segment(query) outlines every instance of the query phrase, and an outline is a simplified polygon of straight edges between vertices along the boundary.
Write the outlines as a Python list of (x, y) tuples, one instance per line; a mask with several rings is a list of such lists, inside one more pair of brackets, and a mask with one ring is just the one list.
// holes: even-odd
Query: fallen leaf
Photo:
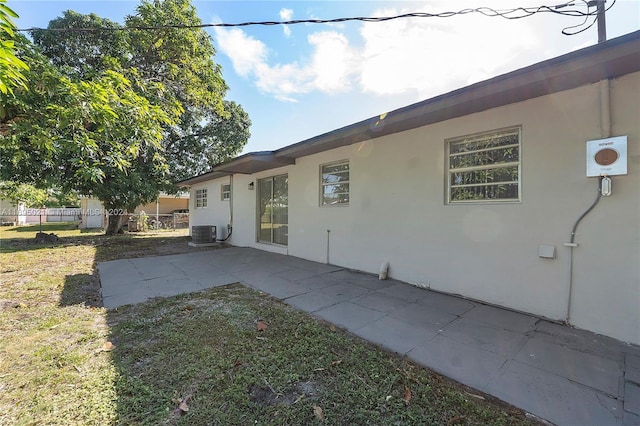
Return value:
[(268, 328), (268, 324), (265, 322), (261, 320), (260, 319), (257, 323), (257, 331), (263, 331), (267, 329)]
[(324, 420), (324, 416), (322, 408), (318, 406), (313, 406), (313, 410), (314, 414), (318, 420), (322, 421)]
[(332, 325), (329, 327), (332, 332), (336, 332), (336, 327), (333, 325)]
[(412, 397), (412, 395), (411, 391), (408, 386), (405, 385), (405, 392), (403, 400), (406, 406), (407, 405), (408, 405)]
[(112, 342), (108, 341), (103, 344), (103, 350), (106, 351), (110, 351), (114, 349), (115, 347)]
[(193, 391), (191, 391), (180, 401), (178, 406), (174, 411), (174, 415), (181, 415), (189, 411), (189, 407), (187, 403), (189, 400), (193, 395)]
[(339, 360), (334, 361), (330, 364), (333, 366), (335, 366), (341, 364), (343, 361), (341, 359)]

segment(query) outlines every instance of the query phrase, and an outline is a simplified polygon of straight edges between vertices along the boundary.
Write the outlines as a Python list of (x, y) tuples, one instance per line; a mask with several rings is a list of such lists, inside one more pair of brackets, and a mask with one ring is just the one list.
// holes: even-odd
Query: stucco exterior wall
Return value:
[[(189, 231), (191, 235), (192, 226), (212, 225), (216, 226), (217, 238), (222, 239), (227, 236), (227, 226), (230, 222), (230, 201), (221, 199), (221, 186), (230, 183), (230, 177), (223, 177), (223, 178), (212, 180), (195, 185), (190, 188), (190, 197), (188, 203), (189, 213)], [(197, 190), (207, 188), (207, 207), (200, 208), (196, 208), (195, 203), (195, 195)]]
[[(413, 284), (559, 320), (569, 319), (573, 325), (637, 344), (640, 340), (640, 137), (639, 110), (640, 76), (639, 72), (611, 81), (612, 136), (628, 135), (628, 176), (613, 176), (613, 195), (601, 198), (598, 205), (578, 226), (571, 270), (571, 249), (564, 246), (577, 219), (595, 201), (598, 179), (586, 177), (586, 141), (609, 136), (602, 133), (599, 84), (585, 86), (296, 159), (295, 165), (251, 175), (234, 175), (234, 233), (231, 242), (374, 273), (386, 259), (390, 265), (390, 276)], [(445, 139), (512, 126), (521, 126), (521, 202), (505, 203), (446, 204)], [(289, 173), (289, 243), (287, 248), (256, 243), (256, 204), (257, 178)], [(350, 165), (350, 206), (319, 207), (320, 165), (346, 159)], [(556, 246), (556, 259), (548, 259), (537, 256), (540, 244)], [(214, 206), (220, 181), (210, 181), (210, 211), (217, 212)], [(194, 224), (218, 220), (214, 213), (206, 220), (190, 205)], [(573, 286), (571, 308), (569, 312), (569, 283)], [(249, 182), (256, 182), (255, 191), (248, 191)], [(206, 184), (192, 186), (192, 202), (195, 189)]]
[[(586, 178), (586, 140), (601, 138), (599, 85), (592, 85), (464, 117), (299, 159), (290, 176), (290, 254), (318, 261), (327, 261), (327, 230), (331, 231), (329, 237), (330, 263), (375, 273), (384, 259), (390, 262), (390, 275), (404, 281), (560, 320), (567, 318), (569, 286), (570, 249), (564, 246), (577, 219), (592, 203), (597, 193), (597, 178)], [(573, 291), (570, 322), (577, 326), (636, 343), (640, 343), (640, 242), (640, 193), (638, 112), (639, 74), (612, 81), (613, 135), (628, 135), (629, 175), (613, 177), (613, 196), (603, 199), (579, 226), (574, 250)], [(514, 125), (522, 125), (522, 202), (446, 205), (445, 156), (445, 139)], [(318, 207), (320, 164), (342, 159), (350, 160), (350, 205), (346, 207)], [(538, 247), (543, 244), (556, 246), (557, 259), (538, 258)]]

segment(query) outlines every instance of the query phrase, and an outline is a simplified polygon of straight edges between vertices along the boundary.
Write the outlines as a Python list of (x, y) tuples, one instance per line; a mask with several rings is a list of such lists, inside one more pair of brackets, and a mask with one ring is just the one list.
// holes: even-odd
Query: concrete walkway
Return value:
[(153, 297), (174, 295), (239, 282), (272, 295), (295, 307), (347, 329), (352, 333), (467, 385), (497, 397), (539, 417), (560, 425), (640, 425), (640, 348), (587, 332), (578, 330), (530, 316), (415, 287), (395, 280), (378, 281), (377, 277), (332, 266), (248, 248), (230, 248), (187, 254), (111, 261), (98, 264), (101, 281), (104, 306), (110, 308), (141, 302)]

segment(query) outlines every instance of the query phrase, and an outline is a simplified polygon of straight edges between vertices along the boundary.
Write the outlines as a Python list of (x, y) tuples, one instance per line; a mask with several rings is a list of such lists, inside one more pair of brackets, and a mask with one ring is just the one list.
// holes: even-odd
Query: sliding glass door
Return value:
[(280, 175), (258, 180), (258, 233), (257, 238), (259, 242), (283, 245), (288, 245), (288, 175)]

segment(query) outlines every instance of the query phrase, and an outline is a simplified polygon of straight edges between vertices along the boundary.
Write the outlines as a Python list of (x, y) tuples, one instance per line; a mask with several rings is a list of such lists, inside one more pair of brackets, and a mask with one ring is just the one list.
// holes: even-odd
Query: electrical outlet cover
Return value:
[(611, 138), (587, 141), (586, 145), (587, 157), (586, 166), (587, 177), (623, 175), (627, 175), (627, 136), (619, 136)]

